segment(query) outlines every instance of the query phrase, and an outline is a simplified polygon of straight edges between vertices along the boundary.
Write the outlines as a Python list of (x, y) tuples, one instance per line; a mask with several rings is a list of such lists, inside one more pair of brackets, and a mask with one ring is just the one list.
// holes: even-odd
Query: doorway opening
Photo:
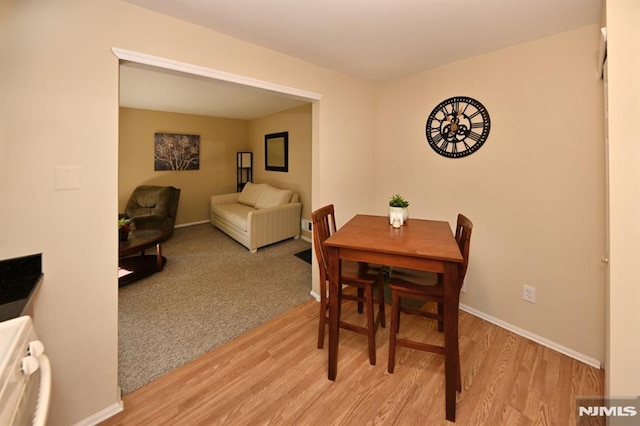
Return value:
[[(123, 67), (139, 71), (149, 71), (169, 77), (190, 80), (195, 83), (215, 86), (219, 98), (228, 100), (246, 96), (253, 100), (253, 104), (264, 104), (266, 99), (279, 104), (278, 109), (288, 106), (296, 109), (295, 105), (305, 105), (308, 109), (317, 111), (320, 95), (266, 82), (213, 70), (138, 53), (116, 49), (113, 49), (114, 54), (119, 58), (121, 74), (120, 79), (120, 87), (123, 83)], [(142, 104), (134, 107), (141, 110), (148, 109), (159, 111), (171, 108), (153, 107)], [(185, 110), (176, 112), (184, 114), (199, 114), (215, 116), (194, 111)], [(308, 282), (307, 295), (311, 287), (311, 281)], [(309, 147), (310, 158), (313, 154), (313, 149)], [(313, 133), (309, 139), (313, 146)], [(165, 92), (165, 86), (160, 86), (164, 89), (155, 92)], [(258, 110), (250, 114), (262, 114)], [(311, 198), (309, 193), (308, 202), (310, 207)], [(311, 168), (311, 159), (309, 159), (309, 168)], [(311, 186), (311, 179), (309, 178), (309, 189)], [(122, 103), (122, 87), (121, 89), (121, 105)], [(242, 106), (235, 105), (238, 110)], [(235, 161), (235, 153), (233, 153), (233, 161)], [(241, 114), (237, 110), (234, 114)], [(313, 112), (309, 115), (314, 116)], [(222, 113), (217, 115), (226, 115)]]

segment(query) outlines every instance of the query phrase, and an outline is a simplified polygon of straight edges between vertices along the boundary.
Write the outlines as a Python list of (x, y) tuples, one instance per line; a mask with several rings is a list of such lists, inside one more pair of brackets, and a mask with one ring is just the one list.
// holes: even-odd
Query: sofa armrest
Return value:
[(299, 202), (294, 202), (272, 207), (255, 210), (249, 213), (247, 221), (247, 233), (249, 237), (249, 245), (250, 250), (257, 248), (275, 241), (293, 237), (299, 237), (300, 233), (300, 221), (302, 204)]
[(231, 193), (215, 195), (211, 196), (210, 201), (210, 205), (212, 206), (222, 204), (231, 204), (237, 202), (238, 196), (241, 194), (237, 192), (235, 193)]

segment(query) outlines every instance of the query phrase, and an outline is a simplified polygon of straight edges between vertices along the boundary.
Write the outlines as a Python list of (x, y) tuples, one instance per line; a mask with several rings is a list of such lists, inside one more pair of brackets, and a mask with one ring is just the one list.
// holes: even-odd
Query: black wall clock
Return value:
[(425, 128), (427, 141), (433, 150), (444, 157), (457, 158), (467, 156), (478, 150), (484, 143), (489, 135), (490, 127), (490, 119), (489, 114), (485, 107), (478, 101), (469, 97), (457, 96), (445, 100), (436, 106), (428, 117)]

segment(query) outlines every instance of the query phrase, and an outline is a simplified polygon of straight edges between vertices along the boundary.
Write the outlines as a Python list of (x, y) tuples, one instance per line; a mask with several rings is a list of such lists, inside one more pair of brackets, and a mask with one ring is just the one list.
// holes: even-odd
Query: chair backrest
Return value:
[(326, 271), (328, 268), (328, 251), (324, 243), (336, 230), (336, 226), (334, 210), (334, 206), (331, 204), (315, 210), (311, 215), (314, 246), (317, 259), (320, 269), (321, 278), (326, 280)]
[(462, 214), (458, 214), (455, 236), (457, 242), (463, 258), (463, 263), (459, 265), (458, 275), (460, 286), (461, 288), (465, 277), (468, 265), (470, 246), (470, 241), (473, 228), (473, 223), (467, 217)]
[(125, 209), (125, 213), (127, 217), (134, 217), (144, 215), (150, 215), (154, 214), (175, 219), (177, 212), (180, 194), (180, 189), (172, 186), (164, 186), (142, 185), (135, 188), (129, 199)]

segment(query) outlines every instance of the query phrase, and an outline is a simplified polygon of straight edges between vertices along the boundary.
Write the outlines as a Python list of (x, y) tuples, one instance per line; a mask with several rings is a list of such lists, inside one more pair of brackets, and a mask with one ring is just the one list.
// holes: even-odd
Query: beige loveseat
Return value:
[(301, 205), (298, 194), (290, 190), (279, 189), (267, 184), (256, 184), (248, 182), (241, 193), (231, 193), (212, 196), (210, 200), (210, 217), (212, 225), (216, 227), (249, 249), (253, 254), (258, 248), (290, 238), (299, 238), (301, 225)]

